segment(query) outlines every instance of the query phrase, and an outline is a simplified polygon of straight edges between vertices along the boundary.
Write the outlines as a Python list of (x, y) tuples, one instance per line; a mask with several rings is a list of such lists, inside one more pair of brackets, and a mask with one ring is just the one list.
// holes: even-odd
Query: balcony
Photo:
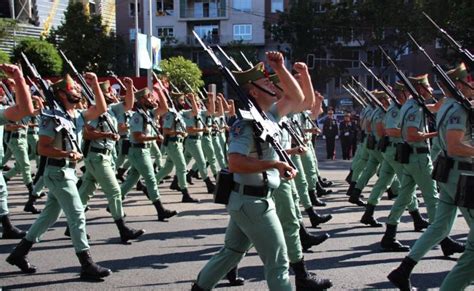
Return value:
[[(230, 43), (238, 43), (256, 45), (264, 45), (264, 41), (263, 39), (259, 41), (255, 39), (246, 39), (248, 40), (242, 39), (235, 39), (233, 35), (225, 35), (211, 34), (213, 35), (209, 35), (201, 37), (201, 38), (205, 44), (210, 46), (217, 45), (226, 45)], [(186, 39), (186, 44), (190, 46), (199, 46), (199, 44), (194, 35), (189, 35)]]
[(183, 20), (216, 20), (223, 19), (227, 18), (227, 9), (222, 9), (217, 8), (213, 9), (181, 9), (180, 14), (180, 19)]

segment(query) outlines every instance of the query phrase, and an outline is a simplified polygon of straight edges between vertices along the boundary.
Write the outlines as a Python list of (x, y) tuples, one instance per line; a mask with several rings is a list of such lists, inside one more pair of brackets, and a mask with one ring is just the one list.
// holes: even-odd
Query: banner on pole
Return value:
[(147, 48), (147, 35), (139, 33), (137, 35), (138, 45), (138, 49), (139, 67), (143, 69), (151, 69), (152, 67), (152, 62), (151, 62)]
[(159, 65), (161, 60), (161, 39), (160, 39), (156, 37), (152, 36), (151, 40), (152, 58), (152, 69), (157, 71), (161, 71), (161, 69)]

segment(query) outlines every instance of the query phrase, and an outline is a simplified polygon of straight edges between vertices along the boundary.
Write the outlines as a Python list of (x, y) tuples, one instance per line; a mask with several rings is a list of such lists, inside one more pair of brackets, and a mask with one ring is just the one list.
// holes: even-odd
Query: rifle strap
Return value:
[[(261, 161), (263, 158), (263, 153), (262, 149), (261, 144), (258, 138), (254, 136), (255, 147), (256, 147), (258, 157)], [(264, 186), (267, 187), (268, 187), (268, 176), (266, 171), (263, 171), (262, 173)]]

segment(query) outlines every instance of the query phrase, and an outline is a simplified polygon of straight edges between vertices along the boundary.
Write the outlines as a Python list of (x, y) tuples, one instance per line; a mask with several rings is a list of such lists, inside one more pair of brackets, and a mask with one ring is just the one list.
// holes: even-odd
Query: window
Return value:
[(206, 25), (202, 24), (204, 25), (196, 25), (192, 28), (204, 42), (210, 44), (218, 44), (219, 42), (219, 26), (217, 25)]
[(233, 0), (233, 6), (232, 8), (236, 10), (245, 11), (251, 11), (251, 0)]
[(174, 28), (172, 27), (158, 27), (157, 29), (158, 35), (156, 35), (160, 38), (164, 39), (170, 37), (174, 37)]
[(284, 7), (283, 0), (272, 0), (271, 3), (271, 12), (274, 13), (278, 12), (279, 11), (283, 11), (284, 9)]
[(374, 78), (370, 75), (366, 75), (366, 88), (371, 91), (374, 90), (375, 86), (375, 82)]
[(252, 38), (252, 25), (250, 24), (237, 24), (233, 26), (233, 39), (236, 40), (251, 40)]
[(156, 0), (156, 15), (159, 16), (173, 15), (174, 11), (173, 0)]
[[(135, 17), (135, 4), (134, 2), (130, 2), (129, 5), (129, 16), (131, 17)], [(140, 3), (138, 3), (138, 14), (140, 14)]]

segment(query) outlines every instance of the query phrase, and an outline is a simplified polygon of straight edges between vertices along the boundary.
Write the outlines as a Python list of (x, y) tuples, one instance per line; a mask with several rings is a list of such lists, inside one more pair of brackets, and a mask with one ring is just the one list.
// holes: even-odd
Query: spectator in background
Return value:
[(344, 120), (339, 124), (339, 129), (343, 160), (348, 160), (352, 157), (351, 152), (353, 141), (355, 139), (356, 133), (355, 125), (353, 123), (351, 119), (351, 114), (347, 112), (344, 116)]
[(353, 112), (351, 116), (352, 121), (354, 128), (354, 136), (352, 140), (351, 155), (353, 158), (357, 149), (357, 145), (360, 140), (362, 140), (362, 131), (360, 126), (360, 122), (359, 115), (358, 116), (356, 112)]
[(328, 110), (327, 117), (325, 121), (324, 120), (323, 131), (323, 135), (326, 139), (326, 143), (327, 159), (331, 159), (334, 160), (335, 158), (335, 140), (338, 134), (338, 127), (337, 122), (334, 118), (334, 110), (330, 107)]

